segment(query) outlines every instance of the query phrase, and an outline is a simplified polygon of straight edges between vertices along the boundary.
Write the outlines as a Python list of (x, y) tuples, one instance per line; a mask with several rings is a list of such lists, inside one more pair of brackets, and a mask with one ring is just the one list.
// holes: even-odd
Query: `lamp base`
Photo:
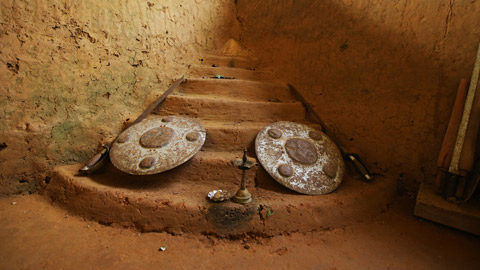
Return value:
[(246, 204), (250, 202), (251, 202), (252, 198), (251, 194), (249, 193), (247, 189), (239, 189), (232, 198), (232, 201), (242, 204)]

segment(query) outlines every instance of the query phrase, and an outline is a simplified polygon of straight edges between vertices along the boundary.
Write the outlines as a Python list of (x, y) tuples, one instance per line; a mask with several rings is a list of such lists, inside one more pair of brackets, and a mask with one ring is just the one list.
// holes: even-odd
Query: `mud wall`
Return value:
[(44, 174), (47, 169), (58, 163), (71, 163), (83, 161), (99, 149), (100, 142), (108, 142), (120, 129), (124, 120), (135, 117), (176, 79), (186, 72), (190, 65), (198, 61), (197, 55), (205, 50), (215, 49), (224, 42), (223, 33), (227, 33), (232, 23), (233, 2), (225, 0), (145, 1), (141, 0), (117, 1), (7, 0), (0, 3), (0, 195), (33, 190), (40, 180), (46, 180)]
[(345, 147), (361, 155), (374, 172), (391, 175), (399, 179), (406, 187), (414, 189), (420, 181), (431, 181), (435, 172), (435, 162), (447, 124), (457, 86), (461, 78), (470, 76), (480, 35), (480, 1), (470, 0), (415, 1), (401, 0), (338, 1), (284, 0), (236, 0), (236, 18), (241, 27), (239, 38), (262, 62), (278, 72), (282, 80), (292, 83), (309, 101)]

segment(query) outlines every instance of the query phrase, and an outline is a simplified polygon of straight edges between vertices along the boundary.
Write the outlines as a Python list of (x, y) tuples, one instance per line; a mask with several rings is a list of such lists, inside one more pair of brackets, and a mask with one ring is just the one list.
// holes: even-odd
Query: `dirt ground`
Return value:
[[(401, 199), (387, 211), (372, 219), (346, 227), (303, 234), (293, 234), (267, 238), (248, 236), (242, 239), (218, 239), (212, 236), (192, 235), (173, 235), (165, 233), (143, 233), (127, 228), (109, 227), (68, 214), (65, 210), (51, 204), (45, 197), (35, 195), (4, 197), (0, 199), (0, 269), (266, 269), (480, 269), (478, 254), (480, 247), (480, 238), (452, 229), (426, 221), (419, 220), (411, 215), (413, 205), (407, 199)], [(165, 251), (160, 251), (161, 247), (166, 247)]]

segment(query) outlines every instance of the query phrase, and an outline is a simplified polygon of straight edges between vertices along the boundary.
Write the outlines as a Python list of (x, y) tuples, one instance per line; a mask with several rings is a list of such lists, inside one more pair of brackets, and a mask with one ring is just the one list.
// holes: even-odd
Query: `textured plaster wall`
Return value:
[(176, 79), (183, 75), (201, 52), (219, 47), (225, 40), (223, 36), (232, 26), (233, 2), (225, 0), (145, 1), (140, 0), (116, 1), (6, 0), (0, 3), (0, 195), (33, 190), (40, 180), (45, 180), (45, 170), (56, 164), (84, 161), (97, 150), (101, 142), (107, 142), (120, 130), (123, 121), (137, 116)]
[(270, 66), (279, 73), (282, 80), (292, 83), (312, 104), (347, 149), (359, 153), (375, 172), (392, 175), (412, 189), (421, 181), (431, 181), (435, 171), (435, 163), (449, 116), (458, 82), (461, 78), (470, 76), (480, 35), (480, 1), (470, 0), (409, 1), (405, 0), (334, 1), (288, 0), (236, 0), (236, 18), (241, 27), (239, 39), (261, 59), (264, 65)]

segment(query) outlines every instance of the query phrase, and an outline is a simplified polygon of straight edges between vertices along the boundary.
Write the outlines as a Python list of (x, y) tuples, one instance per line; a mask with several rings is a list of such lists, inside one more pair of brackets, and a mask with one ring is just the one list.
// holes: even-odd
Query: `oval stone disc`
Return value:
[[(324, 133), (302, 124), (291, 122), (275, 122), (263, 128), (257, 135), (255, 143), (255, 148), (258, 160), (269, 174), (278, 182), (288, 188), (300, 193), (314, 195), (329, 193), (337, 189), (343, 179), (344, 171), (344, 163), (340, 151), (330, 138), (327, 137)], [(272, 136), (272, 130), (279, 134), (283, 134), (280, 136)]]
[(110, 151), (110, 158), (114, 166), (124, 172), (135, 175), (147, 175), (159, 173), (176, 167), (187, 161), (195, 155), (201, 148), (205, 142), (206, 134), (205, 128), (195, 119), (183, 116), (154, 116), (156, 117), (146, 119), (137, 124), (130, 127), (123, 131), (113, 145)]

